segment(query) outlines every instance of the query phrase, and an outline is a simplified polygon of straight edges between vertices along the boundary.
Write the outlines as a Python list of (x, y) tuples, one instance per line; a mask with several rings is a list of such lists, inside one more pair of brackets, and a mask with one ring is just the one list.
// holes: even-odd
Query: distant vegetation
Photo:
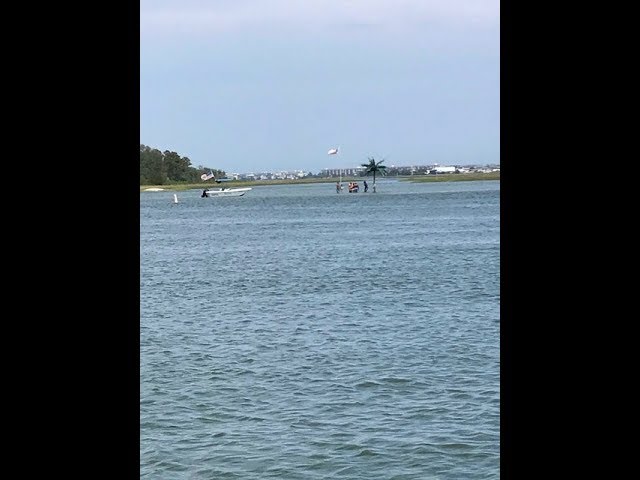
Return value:
[(442, 182), (463, 181), (486, 180), (500, 180), (500, 171), (495, 171), (491, 172), (483, 172), (461, 173), (434, 174), (428, 175), (422, 175), (418, 176), (416, 175), (399, 178), (404, 181), (417, 182)]
[(200, 176), (204, 173), (208, 173), (212, 171), (216, 177), (223, 177), (226, 175), (224, 171), (206, 168), (200, 166), (196, 168), (192, 166), (189, 157), (182, 157), (175, 152), (167, 151), (162, 152), (159, 150), (140, 144), (140, 185), (166, 185), (185, 184), (201, 182)]
[[(306, 178), (294, 179), (256, 180), (233, 180), (223, 184), (228, 187), (237, 187), (277, 185), (311, 184), (314, 183), (335, 183), (335, 178), (321, 177), (323, 178), (304, 177)], [(214, 188), (220, 186), (212, 180), (202, 181), (199, 177), (197, 183), (185, 184), (164, 185), (161, 187), (165, 190), (178, 191), (194, 189), (201, 189), (205, 186)], [(343, 183), (354, 181), (362, 180), (361, 178), (351, 177), (343, 177)], [(159, 186), (152, 184), (140, 185), (140, 191), (150, 188)]]
[[(488, 173), (441, 174), (433, 175), (423, 175), (401, 176), (393, 177), (394, 180), (413, 182), (440, 182), (463, 181), (486, 180), (500, 180), (500, 172), (490, 172)], [(308, 178), (279, 180), (237, 180), (226, 183), (225, 186), (234, 187), (260, 186), (292, 184), (335, 183), (335, 178)], [(195, 189), (201, 189), (205, 186), (212, 187), (217, 185), (211, 181), (203, 182), (199, 177), (196, 183), (186, 183), (167, 185), (162, 186), (163, 190), (180, 191)], [(343, 177), (343, 183), (363, 181), (363, 177)], [(156, 187), (159, 185), (147, 184), (139, 186), (141, 191), (151, 187)]]
[[(201, 178), (202, 174), (212, 172), (217, 179), (226, 177), (226, 171), (201, 166), (193, 167), (189, 158), (167, 150), (163, 152), (154, 148), (140, 144), (140, 187), (141, 191), (149, 187), (161, 187), (167, 190), (186, 190), (214, 184), (212, 180), (204, 182)], [(362, 163), (362, 172), (356, 175), (342, 177), (343, 182), (358, 181), (372, 172), (374, 176), (374, 184), (376, 173), (380, 175), (386, 174), (401, 181), (420, 182), (464, 181), (481, 180), (500, 180), (500, 172), (476, 172), (444, 174), (429, 174), (429, 167), (388, 167), (381, 165), (384, 160), (376, 161), (371, 156), (368, 163)], [(257, 180), (239, 179), (229, 183), (234, 186), (245, 186), (336, 182), (336, 176), (321, 173), (316, 175), (310, 174), (302, 178), (276, 180)]]

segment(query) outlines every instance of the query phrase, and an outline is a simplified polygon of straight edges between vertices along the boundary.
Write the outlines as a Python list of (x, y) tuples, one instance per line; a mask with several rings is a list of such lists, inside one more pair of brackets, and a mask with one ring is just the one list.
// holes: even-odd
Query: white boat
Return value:
[(241, 196), (245, 195), (249, 191), (253, 189), (250, 187), (244, 187), (242, 188), (227, 188), (211, 189), (207, 189), (203, 190), (201, 197), (205, 198), (206, 197), (210, 198), (213, 197)]
[[(251, 187), (233, 188), (229, 188), (223, 187), (221, 188), (211, 189), (205, 188), (200, 196), (203, 198), (237, 196), (242, 196), (252, 189)], [(201, 179), (204, 181), (212, 179), (218, 184), (225, 182), (228, 182), (234, 180), (230, 178), (216, 178), (211, 170), (210, 173), (201, 175)]]

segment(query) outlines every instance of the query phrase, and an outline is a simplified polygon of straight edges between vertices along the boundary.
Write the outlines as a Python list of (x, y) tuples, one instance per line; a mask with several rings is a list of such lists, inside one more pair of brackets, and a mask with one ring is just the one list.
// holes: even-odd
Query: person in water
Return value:
[(364, 192), (366, 193), (368, 190), (368, 185), (365, 179), (363, 183), (364, 187)]
[(336, 193), (340, 193), (340, 192), (342, 188), (342, 187), (339, 181), (337, 182), (336, 183)]
[(201, 196), (201, 198), (203, 198), (207, 197), (207, 191), (209, 191), (205, 188), (202, 193)]

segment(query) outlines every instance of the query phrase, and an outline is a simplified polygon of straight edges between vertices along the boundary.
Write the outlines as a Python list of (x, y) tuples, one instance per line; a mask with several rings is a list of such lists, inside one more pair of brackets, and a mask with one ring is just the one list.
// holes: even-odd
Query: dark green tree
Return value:
[(189, 180), (189, 171), (191, 167), (190, 160), (186, 157), (182, 157), (175, 152), (165, 151), (164, 154), (164, 163), (167, 176), (169, 182), (185, 182)]
[(140, 147), (140, 185), (163, 185), (166, 181), (166, 174), (164, 168), (163, 154), (160, 151), (141, 144)]
[(376, 190), (375, 186), (376, 184), (376, 174), (386, 175), (386, 166), (380, 164), (385, 160), (383, 159), (377, 162), (375, 161), (374, 157), (368, 157), (370, 163), (364, 163), (360, 165), (366, 168), (365, 175), (369, 176), (369, 173), (373, 173), (373, 192), (377, 191)]
[(191, 160), (187, 157), (181, 157), (178, 153), (170, 151), (160, 152), (159, 150), (140, 144), (140, 185), (160, 185), (180, 183), (198, 183), (202, 181), (200, 177), (204, 173), (213, 172), (217, 178), (225, 177), (225, 172), (220, 170), (200, 166), (197, 168), (191, 166)]

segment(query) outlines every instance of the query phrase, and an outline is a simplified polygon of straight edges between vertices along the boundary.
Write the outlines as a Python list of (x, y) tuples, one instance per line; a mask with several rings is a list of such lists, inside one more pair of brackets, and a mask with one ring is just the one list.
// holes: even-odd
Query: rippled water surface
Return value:
[(173, 191), (140, 193), (141, 317), (140, 478), (167, 479), (499, 479), (499, 333), (500, 329), (499, 182), (461, 182), (414, 184), (384, 179), (378, 181), (378, 193), (336, 194), (333, 184), (254, 187), (245, 197), (201, 199), (199, 190), (177, 192), (179, 203), (173, 204)]

